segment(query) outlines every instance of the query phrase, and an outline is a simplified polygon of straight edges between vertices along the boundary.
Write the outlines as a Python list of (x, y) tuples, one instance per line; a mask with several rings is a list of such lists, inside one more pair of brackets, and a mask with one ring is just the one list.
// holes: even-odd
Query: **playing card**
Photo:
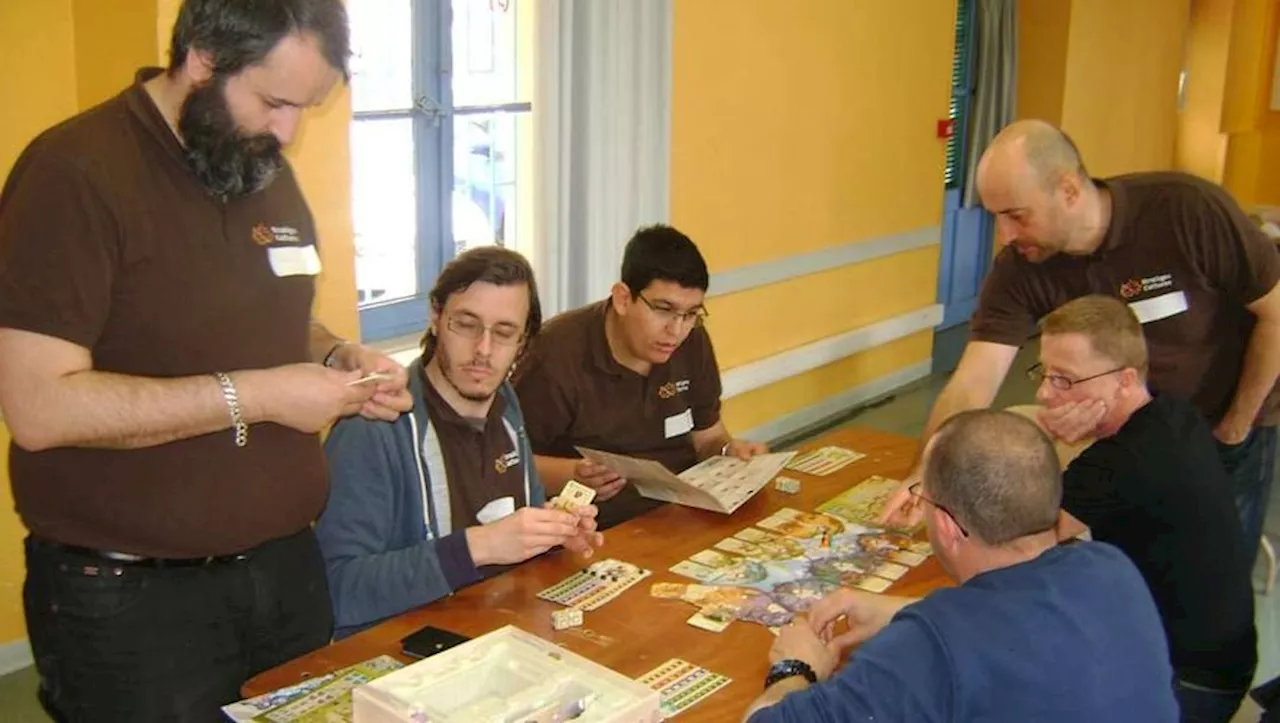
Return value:
[(876, 577), (866, 577), (854, 583), (854, 587), (870, 592), (877, 593), (882, 593), (890, 587), (891, 582), (882, 578)]
[(650, 589), (650, 596), (663, 599), (681, 599), (684, 595), (688, 585), (681, 583), (654, 583)]
[(719, 541), (714, 547), (715, 549), (733, 553), (740, 555), (749, 556), (760, 552), (759, 547), (753, 544), (745, 542), (735, 537), (730, 537)]
[(687, 559), (714, 569), (730, 567), (738, 563), (739, 559), (714, 550), (703, 550)]
[(895, 581), (899, 579), (907, 573), (910, 568), (893, 562), (883, 562), (876, 566), (871, 572), (876, 576)]
[(889, 560), (911, 566), (917, 566), (925, 561), (926, 556), (915, 552), (900, 550), (892, 551), (888, 556)]
[(753, 528), (746, 528), (735, 533), (733, 537), (742, 540), (753, 543), (758, 543), (771, 541), (777, 539), (776, 535), (751, 527)]
[(553, 502), (553, 506), (563, 509), (571, 510), (573, 508), (589, 505), (596, 496), (596, 491), (574, 480), (568, 480), (560, 493)]
[(684, 560), (669, 568), (670, 571), (683, 576), (691, 578), (700, 582), (710, 582), (720, 577), (721, 572), (703, 565), (688, 560)]
[(686, 621), (690, 625), (707, 631), (719, 633), (726, 629), (733, 620), (733, 615), (724, 610), (714, 607), (708, 607), (701, 610)]

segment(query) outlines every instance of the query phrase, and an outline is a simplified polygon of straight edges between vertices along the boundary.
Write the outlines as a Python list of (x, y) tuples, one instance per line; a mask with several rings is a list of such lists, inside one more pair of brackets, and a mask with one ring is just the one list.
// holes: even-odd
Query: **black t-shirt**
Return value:
[(1097, 441), (1068, 466), (1064, 476), (1063, 508), (1089, 526), (1094, 539), (1116, 545), (1131, 559), (1144, 577), (1161, 615), (1170, 646), (1172, 663), (1180, 679), (1210, 688), (1247, 689), (1256, 666), (1256, 642), (1250, 560), (1246, 552), (1230, 480), (1221, 466), (1212, 437), (1203, 417), (1188, 403), (1162, 394), (1136, 412), (1114, 436)]

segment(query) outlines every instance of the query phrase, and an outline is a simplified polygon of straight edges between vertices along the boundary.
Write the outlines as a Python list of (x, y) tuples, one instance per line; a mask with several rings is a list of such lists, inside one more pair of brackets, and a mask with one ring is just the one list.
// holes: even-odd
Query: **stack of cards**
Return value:
[(715, 633), (723, 632), (736, 617), (733, 611), (721, 607), (709, 606), (701, 610), (686, 621), (689, 625)]
[(553, 628), (558, 631), (573, 627), (582, 626), (584, 618), (582, 610), (575, 608), (564, 609), (553, 611), (552, 616)]
[(855, 451), (835, 446), (829, 446), (798, 455), (796, 455), (785, 468), (817, 476), (827, 476), (862, 458), (867, 455)]
[(610, 601), (641, 580), (651, 575), (651, 571), (614, 559), (606, 559), (598, 562), (537, 594), (537, 598), (586, 611), (594, 610)]
[(592, 502), (596, 495), (596, 491), (574, 480), (567, 481), (560, 494), (552, 500), (551, 506), (560, 509), (571, 511), (575, 508), (588, 505)]
[(681, 659), (673, 658), (637, 679), (641, 683), (659, 692), (660, 696), (660, 712), (664, 721), (671, 718), (696, 704), (730, 683), (731, 679), (712, 672)]

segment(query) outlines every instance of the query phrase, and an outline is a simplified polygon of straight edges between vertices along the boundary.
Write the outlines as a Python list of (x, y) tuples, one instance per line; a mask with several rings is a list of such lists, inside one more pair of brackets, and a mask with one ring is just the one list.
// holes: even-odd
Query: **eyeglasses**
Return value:
[(665, 305), (656, 305), (641, 294), (635, 294), (666, 326), (675, 323), (680, 326), (688, 324), (695, 328), (703, 325), (709, 314), (703, 306), (687, 312), (680, 312)]
[(477, 318), (470, 316), (455, 316), (449, 315), (446, 320), (446, 326), (450, 331), (468, 339), (475, 341), (481, 340), (485, 332), (489, 331), (493, 344), (504, 346), (514, 346), (520, 344), (524, 339), (524, 334), (522, 330), (505, 323), (489, 326), (484, 325)]
[(947, 508), (933, 500), (925, 496), (922, 491), (922, 483), (918, 482), (909, 487), (908, 491), (912, 496), (917, 498), (932, 505), (950, 517), (959, 529), (964, 537), (969, 537), (969, 533), (952, 512)]
[(1054, 387), (1063, 391), (1069, 390), (1075, 385), (1119, 372), (1123, 371), (1124, 367), (1114, 369), (1079, 379), (1072, 379), (1067, 376), (1045, 372), (1042, 364), (1038, 363), (1026, 370), (1027, 378), (1038, 384), (1046, 380)]

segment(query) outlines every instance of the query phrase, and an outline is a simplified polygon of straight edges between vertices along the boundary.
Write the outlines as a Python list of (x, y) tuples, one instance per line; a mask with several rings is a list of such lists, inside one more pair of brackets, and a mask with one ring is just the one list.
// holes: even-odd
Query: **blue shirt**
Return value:
[(1133, 564), (1118, 549), (1102, 543), (1086, 542), (1052, 548), (1033, 561), (981, 574), (959, 587), (940, 590), (899, 612), (886, 628), (855, 651), (848, 663), (829, 680), (792, 695), (751, 717), (751, 723), (845, 721), (909, 722), (918, 723), (964, 721), (1062, 723), (1160, 723), (1179, 719), (1165, 637), (1151, 595)]

